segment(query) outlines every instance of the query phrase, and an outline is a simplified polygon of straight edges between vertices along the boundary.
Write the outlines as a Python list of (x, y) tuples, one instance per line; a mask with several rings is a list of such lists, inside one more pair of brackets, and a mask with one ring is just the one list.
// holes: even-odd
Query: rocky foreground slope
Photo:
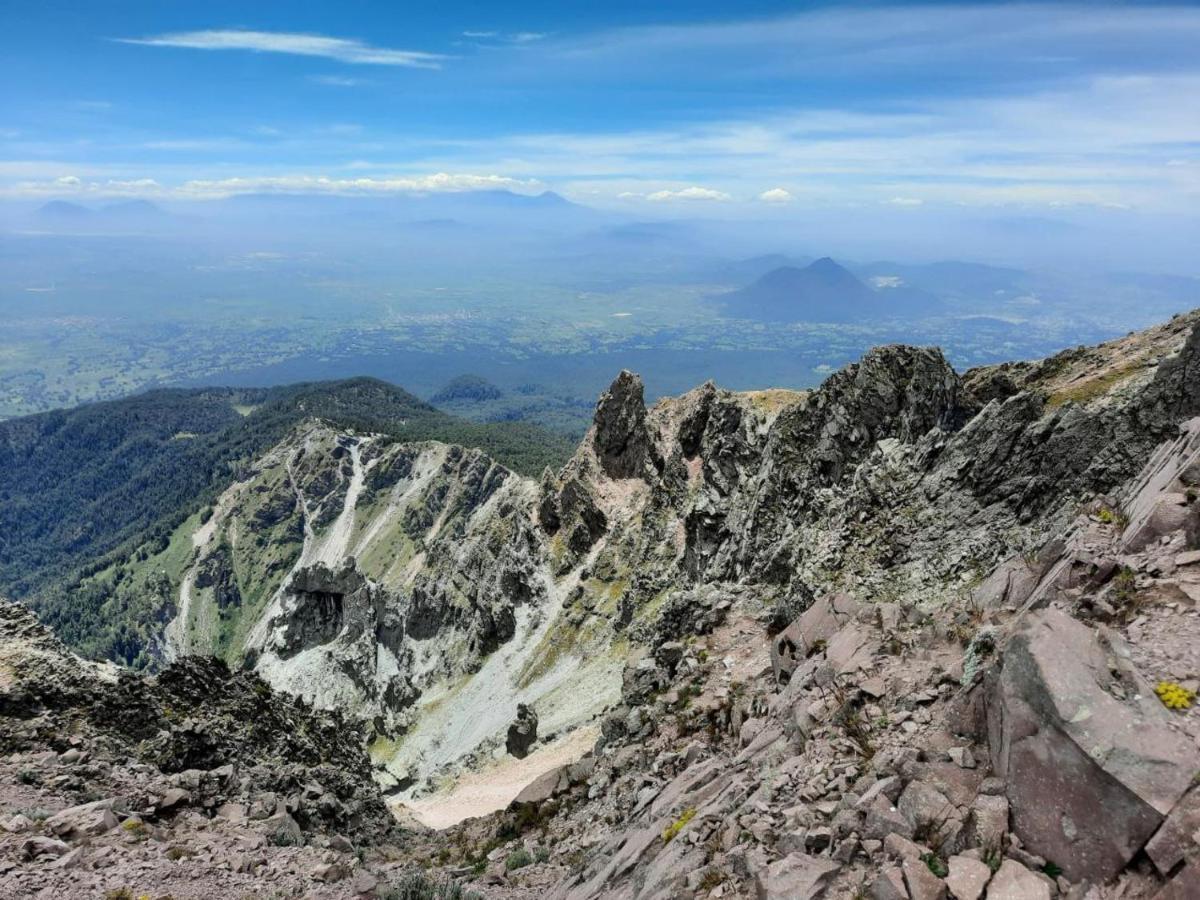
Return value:
[[(163, 685), (211, 653), (320, 709), (337, 710), (370, 747), (375, 778), (394, 800), (419, 806), (521, 771), (533, 780), (491, 806), (509, 808), (437, 833), (411, 832), (385, 853), (465, 881), (486, 896), (633, 897), (1115, 898), (1200, 896), (1195, 859), (1200, 843), (1200, 723), (1191, 707), (1200, 663), (1200, 315), (1194, 313), (1137, 336), (1040, 361), (955, 373), (936, 349), (880, 347), (810, 392), (730, 393), (709, 385), (646, 409), (637, 377), (623, 372), (598, 404), (593, 428), (568, 465), (533, 482), (474, 452), (438, 444), (405, 444), (306, 422), (141, 569), (165, 592), (160, 657), (171, 665), (149, 685)], [(343, 859), (338, 890), (365, 889), (379, 871)], [(590, 754), (567, 754), (588, 728), (599, 734)], [(305, 839), (319, 845), (340, 821)]]

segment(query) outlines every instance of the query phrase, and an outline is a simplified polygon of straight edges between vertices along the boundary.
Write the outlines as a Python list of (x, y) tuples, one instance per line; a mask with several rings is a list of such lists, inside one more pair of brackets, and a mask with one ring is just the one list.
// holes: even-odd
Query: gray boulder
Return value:
[(518, 704), (516, 718), (509, 726), (506, 738), (506, 748), (508, 753), (517, 758), (523, 758), (528, 755), (530, 749), (537, 739), (538, 719), (536, 712), (528, 705), (522, 703)]

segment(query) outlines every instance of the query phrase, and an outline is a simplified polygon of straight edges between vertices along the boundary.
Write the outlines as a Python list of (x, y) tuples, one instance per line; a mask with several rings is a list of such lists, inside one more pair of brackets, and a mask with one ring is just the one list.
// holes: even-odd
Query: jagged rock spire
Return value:
[(593, 447), (602, 469), (610, 478), (631, 478), (644, 476), (648, 466), (653, 464), (655, 452), (646, 424), (646, 412), (643, 382), (639, 376), (623, 369), (599, 400), (594, 417)]

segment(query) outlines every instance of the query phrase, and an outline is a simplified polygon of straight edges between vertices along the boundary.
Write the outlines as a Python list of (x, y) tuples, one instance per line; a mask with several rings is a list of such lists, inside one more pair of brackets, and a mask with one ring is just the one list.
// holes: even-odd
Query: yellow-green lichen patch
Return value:
[(664, 829), (662, 836), (664, 843), (670, 843), (688, 824), (696, 815), (696, 808), (688, 808), (673, 822)]
[(518, 674), (516, 682), (519, 687), (524, 688), (551, 672), (565, 655), (575, 650), (578, 644), (579, 628), (568, 623), (564, 617), (560, 617), (556, 622), (552, 623), (534, 649)]
[(1124, 366), (1116, 367), (1092, 378), (1073, 383), (1051, 394), (1047, 400), (1047, 405), (1052, 408), (1056, 408), (1068, 402), (1073, 402), (1082, 405), (1108, 393), (1115, 387), (1138, 371), (1143, 365), (1138, 361)]

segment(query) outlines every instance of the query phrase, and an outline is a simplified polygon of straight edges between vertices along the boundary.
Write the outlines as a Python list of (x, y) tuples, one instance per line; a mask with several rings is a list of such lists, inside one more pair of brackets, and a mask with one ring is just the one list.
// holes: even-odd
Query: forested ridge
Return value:
[(108, 593), (87, 578), (139, 552), (162, 550), (176, 527), (234, 481), (248, 462), (281, 440), (294, 425), (309, 417), (325, 419), (340, 427), (386, 434), (402, 440), (437, 440), (477, 447), (513, 470), (536, 476), (546, 466), (560, 466), (572, 449), (567, 439), (526, 423), (476, 424), (448, 415), (401, 389), (376, 379), (361, 378), (263, 389), (161, 389), (126, 398), (0, 422), (0, 595), (27, 601), (68, 641), (97, 655), (124, 657), (116, 625), (100, 615)]

